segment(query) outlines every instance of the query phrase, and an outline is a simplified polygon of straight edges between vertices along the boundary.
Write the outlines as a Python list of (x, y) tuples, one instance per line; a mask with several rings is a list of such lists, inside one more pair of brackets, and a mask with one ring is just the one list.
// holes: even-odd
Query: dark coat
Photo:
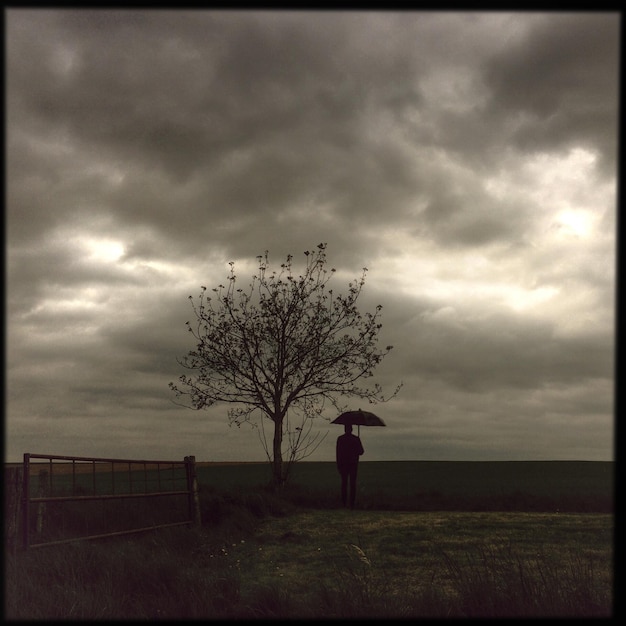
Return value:
[(336, 458), (337, 466), (340, 472), (345, 471), (357, 464), (360, 456), (365, 452), (360, 439), (355, 435), (348, 433), (338, 436), (336, 448)]

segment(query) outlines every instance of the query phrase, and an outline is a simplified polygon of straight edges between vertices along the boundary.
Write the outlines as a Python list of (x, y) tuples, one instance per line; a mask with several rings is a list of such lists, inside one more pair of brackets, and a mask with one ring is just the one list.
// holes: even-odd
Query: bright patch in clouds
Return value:
[(88, 253), (90, 260), (94, 260), (100, 262), (107, 262), (112, 263), (118, 261), (123, 255), (125, 250), (123, 245), (120, 241), (104, 238), (85, 237), (80, 239), (82, 246)]
[(522, 184), (528, 191), (529, 198), (550, 215), (557, 215), (579, 214), (581, 205), (596, 207), (603, 200), (597, 193), (596, 174), (595, 170), (597, 158), (592, 152), (577, 148), (564, 155), (556, 154), (540, 154), (530, 159), (526, 164), (521, 179)]
[(546, 286), (535, 289), (511, 289), (509, 293), (508, 303), (511, 308), (516, 311), (527, 311), (544, 304), (554, 298), (559, 292), (558, 288), (550, 286)]
[(566, 232), (573, 234), (579, 237), (586, 237), (591, 235), (597, 216), (593, 215), (590, 211), (582, 210), (569, 209), (561, 212), (557, 215), (557, 224), (561, 225), (565, 228)]

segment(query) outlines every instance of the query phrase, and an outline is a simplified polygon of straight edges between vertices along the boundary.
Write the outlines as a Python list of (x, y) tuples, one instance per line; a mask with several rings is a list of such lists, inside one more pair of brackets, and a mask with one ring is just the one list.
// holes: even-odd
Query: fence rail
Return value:
[[(71, 542), (80, 539), (91, 539), (135, 533), (165, 527), (200, 524), (199, 494), (194, 455), (185, 457), (183, 461), (103, 458), (24, 453), (22, 466), (6, 471), (5, 488), (11, 491), (5, 503), (8, 513), (8, 538), (17, 544), (18, 527), (21, 527), (21, 545), (25, 549)], [(87, 510), (90, 502), (101, 501), (104, 510), (106, 503), (119, 502), (113, 515), (104, 511)], [(133, 527), (118, 528), (114, 525), (133, 520)], [(54, 537), (59, 530), (72, 536)], [(129, 508), (132, 502), (145, 504), (136, 504), (131, 515)], [(63, 512), (64, 504), (75, 508)], [(82, 531), (76, 535), (78, 525)], [(113, 524), (114, 529), (104, 528)]]

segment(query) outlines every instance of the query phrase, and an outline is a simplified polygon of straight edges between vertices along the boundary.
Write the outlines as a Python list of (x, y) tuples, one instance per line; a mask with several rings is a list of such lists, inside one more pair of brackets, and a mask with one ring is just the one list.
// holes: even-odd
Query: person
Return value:
[(346, 506), (348, 501), (348, 482), (349, 484), (349, 502), (350, 508), (354, 508), (356, 493), (356, 481), (359, 458), (364, 452), (363, 446), (359, 437), (352, 434), (352, 425), (346, 423), (344, 434), (338, 437), (336, 447), (336, 461), (338, 470), (341, 476), (341, 497), (343, 505)]

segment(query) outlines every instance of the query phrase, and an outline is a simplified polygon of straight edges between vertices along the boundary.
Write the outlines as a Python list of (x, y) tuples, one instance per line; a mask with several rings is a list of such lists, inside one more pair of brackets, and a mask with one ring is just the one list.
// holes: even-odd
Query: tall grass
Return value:
[(594, 571), (593, 559), (569, 553), (564, 567), (556, 567), (551, 559), (544, 555), (533, 561), (527, 561), (522, 555), (508, 551), (502, 553), (488, 549), (481, 549), (469, 555), (442, 553), (442, 567), (434, 570), (417, 585), (397, 585), (388, 571), (377, 568), (359, 546), (351, 545), (346, 548), (353, 553), (351, 559), (336, 568), (337, 582), (321, 584), (316, 601), (316, 609), (309, 607), (311, 617), (321, 610), (324, 617), (341, 618), (520, 618), (557, 618), (607, 617), (611, 615), (611, 593), (599, 583)]
[(189, 530), (174, 532), (164, 530), (139, 539), (108, 540), (104, 543), (90, 542), (51, 547), (10, 557), (7, 565), (5, 616), (9, 619), (116, 619), (197, 618), (220, 613), (238, 601), (240, 584), (238, 571), (224, 559), (224, 546), (206, 544), (202, 537)]
[(611, 598), (595, 574), (596, 564), (593, 556), (583, 556), (573, 550), (569, 550), (561, 566), (556, 566), (554, 557), (542, 552), (529, 559), (509, 545), (502, 548), (494, 546), (481, 546), (469, 550), (464, 558), (442, 552), (445, 567), (456, 593), (456, 611), (467, 617), (488, 617), (511, 616), (536, 617), (556, 617), (607, 616)]
[[(5, 614), (8, 619), (192, 619), (210, 616), (231, 617), (236, 613), (253, 614), (257, 610), (240, 604), (241, 563), (229, 557), (234, 546), (242, 545), (252, 536), (262, 518), (287, 514), (293, 507), (268, 492), (236, 491), (228, 494), (206, 489), (200, 500), (204, 523), (201, 529), (162, 529), (138, 536), (76, 542), (7, 554), (5, 566)], [(128, 514), (134, 519), (136, 512), (133, 508)], [(124, 510), (117, 512), (123, 519)]]

